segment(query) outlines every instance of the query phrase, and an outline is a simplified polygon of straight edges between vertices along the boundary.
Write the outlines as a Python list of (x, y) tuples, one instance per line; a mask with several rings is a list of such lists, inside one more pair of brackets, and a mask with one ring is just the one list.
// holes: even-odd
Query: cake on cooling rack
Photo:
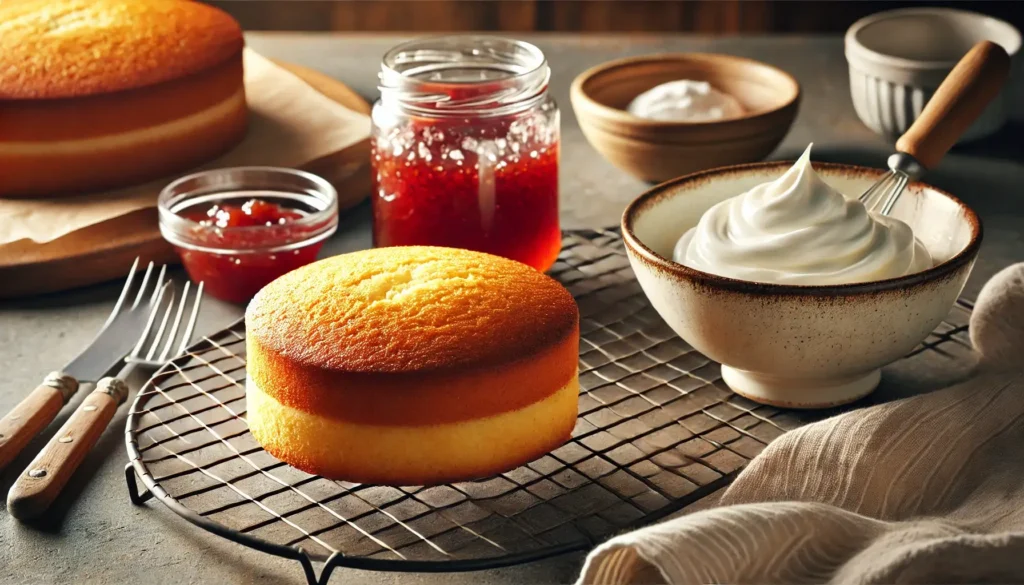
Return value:
[(247, 307), (247, 420), (253, 436), (269, 453), (303, 470), (333, 479), (395, 485), (434, 484), (490, 476), (531, 461), (568, 440), (577, 417), (579, 316), (575, 301), (561, 283), (521, 263), (486, 254), (450, 248), (394, 247), (363, 251), (326, 259), (290, 272), (261, 290)]
[(242, 59), (244, 43), (240, 26), (228, 14), (202, 3), (185, 0), (17, 0), (0, 4), (0, 198), (57, 195), (128, 185), (186, 169), (218, 156), (240, 141), (245, 133), (247, 118)]

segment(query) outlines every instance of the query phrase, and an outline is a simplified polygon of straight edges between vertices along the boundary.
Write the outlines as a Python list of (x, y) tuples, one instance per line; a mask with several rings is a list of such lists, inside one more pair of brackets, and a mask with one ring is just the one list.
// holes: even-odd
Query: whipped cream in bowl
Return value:
[(870, 213), (854, 198), (884, 174), (880, 169), (811, 162), (808, 151), (796, 163), (770, 162), (718, 168), (681, 177), (656, 186), (633, 201), (622, 215), (622, 234), (627, 255), (644, 295), (666, 324), (693, 349), (721, 365), (721, 378), (731, 390), (756, 402), (790, 408), (826, 408), (850, 402), (868, 394), (880, 383), (882, 366), (906, 356), (928, 336), (950, 312), (973, 267), (983, 237), (979, 218), (969, 207), (944, 191), (916, 182), (907, 187), (889, 218)]
[(921, 271), (933, 266), (930, 253), (915, 237), (910, 227), (900, 220), (870, 212), (856, 199), (848, 198), (821, 179), (810, 164), (811, 145), (797, 162), (778, 179), (760, 184), (746, 192), (717, 204), (703, 214), (697, 226), (687, 231), (679, 240), (672, 255), (675, 261), (695, 269), (735, 279), (766, 283), (805, 285), (833, 285), (883, 280)]
[(733, 96), (716, 89), (707, 81), (677, 80), (660, 84), (644, 92), (632, 100), (627, 107), (627, 111), (635, 116), (654, 120), (688, 122), (698, 122), (715, 121), (739, 116), (744, 113), (744, 109), (738, 100)]

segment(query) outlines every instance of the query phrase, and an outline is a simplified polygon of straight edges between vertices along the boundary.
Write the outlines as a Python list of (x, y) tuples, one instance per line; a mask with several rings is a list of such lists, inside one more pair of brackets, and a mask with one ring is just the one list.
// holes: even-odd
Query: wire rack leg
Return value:
[(320, 576), (320, 579), (317, 585), (327, 585), (333, 571), (342, 557), (341, 553), (336, 552), (329, 557), (324, 567)]
[(141, 492), (139, 491), (133, 464), (128, 462), (125, 467), (125, 477), (131, 502), (135, 505), (141, 505), (152, 498), (152, 493), (147, 489)]
[[(299, 559), (303, 569), (308, 585), (318, 585), (319, 581), (317, 577), (312, 563), (306, 555), (302, 554)], [(303, 552), (300, 548), (300, 553)]]
[(317, 576), (311, 560), (304, 550), (298, 546), (299, 555), (298, 559), (303, 569), (308, 585), (327, 585), (333, 571), (342, 555), (339, 553), (333, 553), (326, 562), (319, 577)]

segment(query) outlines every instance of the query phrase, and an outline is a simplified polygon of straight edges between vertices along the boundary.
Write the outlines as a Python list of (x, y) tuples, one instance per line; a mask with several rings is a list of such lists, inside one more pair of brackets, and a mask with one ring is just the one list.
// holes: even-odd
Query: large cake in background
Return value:
[(243, 139), (247, 121), (242, 59), (244, 44), (241, 28), (228, 14), (204, 4), (185, 0), (19, 0), (0, 3), (0, 197), (55, 196), (130, 185), (193, 167), (222, 154)]
[(576, 424), (578, 398), (579, 313), (574, 299), (559, 282), (523, 264), (483, 253), (437, 247), (390, 247), (332, 257), (292, 271), (260, 290), (246, 311), (247, 367), (247, 420), (253, 437), (270, 453), (300, 469), (334, 479), (395, 485), (433, 484), (490, 476), (530, 461), (566, 442)]

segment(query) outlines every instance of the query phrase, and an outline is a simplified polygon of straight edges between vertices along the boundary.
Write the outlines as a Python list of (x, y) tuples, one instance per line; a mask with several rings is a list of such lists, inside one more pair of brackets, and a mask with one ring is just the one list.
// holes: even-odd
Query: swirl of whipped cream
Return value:
[(832, 285), (876, 281), (921, 271), (933, 266), (930, 254), (914, 236), (910, 227), (902, 221), (870, 212), (857, 200), (847, 198), (824, 182), (812, 169), (809, 145), (798, 161), (777, 180), (759, 185), (742, 194), (723, 201), (706, 211), (697, 226), (684, 234), (675, 247), (674, 260), (689, 267), (722, 276), (753, 282), (802, 285)]

